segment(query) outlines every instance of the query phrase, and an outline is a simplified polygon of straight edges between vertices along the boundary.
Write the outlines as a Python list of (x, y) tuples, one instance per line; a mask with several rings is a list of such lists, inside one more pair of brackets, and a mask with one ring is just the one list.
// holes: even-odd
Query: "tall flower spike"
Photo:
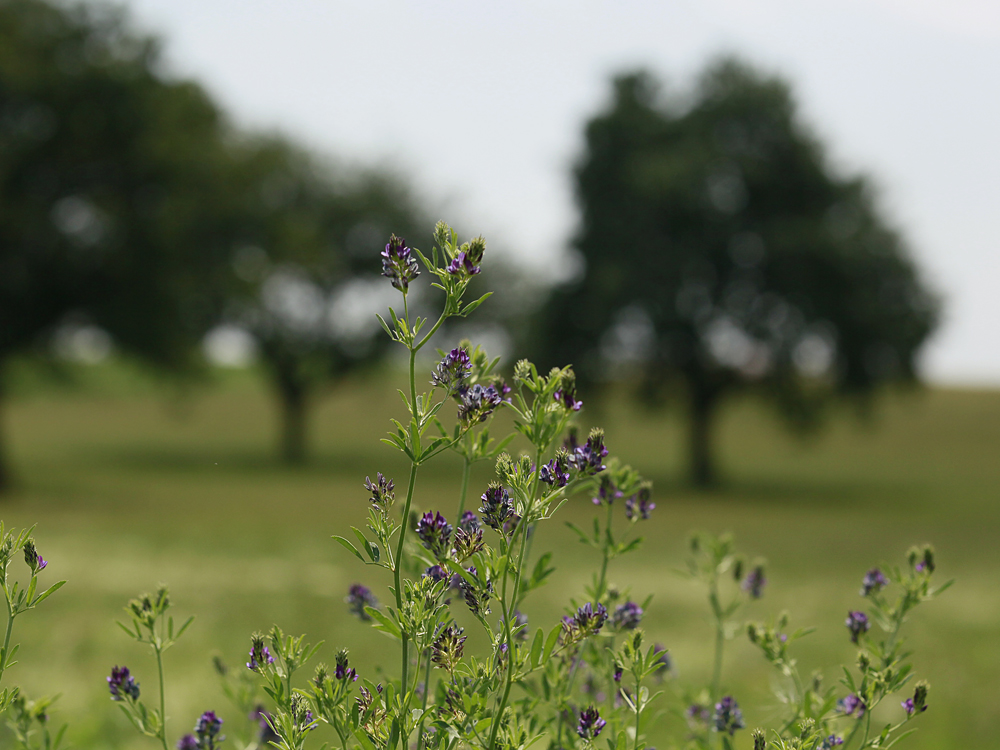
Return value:
[(223, 720), (216, 715), (214, 711), (206, 711), (201, 716), (195, 726), (195, 732), (199, 741), (199, 748), (202, 750), (214, 750), (217, 743), (221, 743), (225, 738), (224, 736), (219, 736)]
[(364, 485), (367, 491), (371, 493), (370, 501), (372, 506), (380, 510), (385, 511), (392, 507), (394, 500), (394, 484), (393, 480), (386, 478), (381, 472), (377, 472), (377, 480), (373, 483), (370, 477), (366, 477)]
[(260, 672), (264, 666), (273, 663), (274, 659), (264, 641), (264, 635), (255, 632), (252, 637), (251, 648), (249, 654), (250, 660), (246, 665), (249, 670), (256, 672)]
[(412, 250), (406, 244), (405, 240), (392, 234), (381, 255), (383, 267), (382, 275), (390, 279), (392, 286), (405, 294), (408, 290), (409, 283), (419, 276), (419, 268), (416, 260), (412, 255)]
[(460, 393), (460, 400), (458, 412), (458, 418), (464, 425), (469, 426), (485, 421), (504, 400), (494, 385), (483, 386), (477, 383), (470, 388), (466, 389)]
[(577, 734), (582, 738), (586, 740), (593, 740), (599, 735), (606, 724), (606, 721), (600, 717), (598, 708), (591, 706), (581, 711), (577, 727)]
[(119, 702), (124, 700), (126, 697), (134, 700), (138, 699), (140, 694), (139, 685), (131, 674), (128, 668), (115, 666), (107, 680), (112, 699)]
[(742, 713), (736, 700), (731, 696), (725, 696), (715, 705), (714, 726), (715, 730), (721, 733), (725, 732), (732, 736), (736, 730), (744, 728), (745, 724), (743, 718)]
[(469, 377), (472, 367), (471, 359), (467, 350), (462, 347), (455, 347), (436, 366), (431, 378), (431, 384), (436, 387), (441, 387), (451, 392), (456, 392), (463, 388), (464, 381)]
[(502, 533), (504, 523), (514, 512), (513, 504), (506, 489), (498, 483), (494, 482), (489, 485), (487, 491), (481, 496), (482, 504), (480, 511), (483, 521), (494, 530)]
[(850, 611), (845, 621), (845, 626), (850, 630), (852, 643), (857, 644), (860, 636), (869, 630), (870, 624), (868, 617), (863, 612), (857, 611)]
[(424, 545), (437, 560), (443, 560), (447, 555), (449, 550), (452, 527), (440, 513), (427, 512), (423, 515), (417, 525), (416, 532)]

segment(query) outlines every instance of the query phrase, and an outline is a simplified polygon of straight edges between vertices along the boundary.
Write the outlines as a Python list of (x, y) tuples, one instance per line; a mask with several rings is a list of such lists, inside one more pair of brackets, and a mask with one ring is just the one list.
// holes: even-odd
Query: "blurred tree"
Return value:
[(576, 362), (582, 382), (624, 376), (640, 382), (642, 395), (655, 400), (674, 392), (682, 393), (688, 406), (691, 480), (703, 486), (717, 478), (711, 450), (711, 421), (725, 395), (751, 389), (769, 399), (795, 427), (816, 424), (821, 405), (835, 394), (869, 395), (882, 382), (913, 379), (915, 356), (937, 321), (937, 303), (921, 282), (903, 242), (879, 214), (869, 186), (860, 178), (839, 178), (824, 160), (823, 150), (797, 118), (788, 86), (730, 58), (708, 66), (690, 98), (662, 99), (652, 75), (642, 72), (615, 79), (611, 107), (587, 123), (585, 151), (574, 172), (581, 217), (575, 245), (587, 265), (582, 279), (555, 292), (545, 308), (538, 350), (553, 363)]
[(244, 142), (234, 178), (245, 218), (231, 264), (238, 284), (225, 316), (228, 322), (252, 333), (263, 365), (280, 400), (282, 414), (281, 455), (289, 463), (301, 463), (306, 457), (306, 425), (308, 406), (324, 388), (378, 359), (387, 342), (375, 315), (396, 301), (394, 291), (381, 274), (380, 253), (392, 232), (409, 237), (430, 237), (433, 223), (425, 219), (403, 181), (390, 173), (326, 165), (282, 139), (271, 137)]
[[(196, 84), (162, 79), (156, 41), (133, 34), (118, 11), (29, 0), (0, 0), (0, 371), (13, 354), (34, 350), (70, 317), (104, 328), (120, 348), (160, 365), (181, 369), (191, 363), (194, 349), (220, 310), (220, 291), (228, 273), (229, 250), (238, 215), (223, 189), (229, 156), (225, 144), (227, 129), (216, 107)], [(9, 482), (9, 474), (0, 451), (0, 488)]]

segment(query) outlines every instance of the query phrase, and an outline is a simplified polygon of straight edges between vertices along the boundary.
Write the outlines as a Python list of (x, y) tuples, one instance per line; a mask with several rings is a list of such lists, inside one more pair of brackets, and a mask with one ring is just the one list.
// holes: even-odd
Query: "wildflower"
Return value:
[(602, 604), (598, 603), (595, 605), (587, 603), (578, 609), (574, 616), (563, 616), (563, 639), (565, 643), (574, 643), (588, 636), (598, 633), (608, 617), (607, 608)]
[(925, 572), (929, 574), (934, 572), (935, 568), (934, 553), (933, 547), (926, 545), (922, 548), (916, 547), (912, 548), (909, 553), (910, 564), (913, 566), (915, 571), (919, 573)]
[(246, 665), (249, 670), (256, 672), (260, 672), (264, 665), (272, 664), (275, 660), (264, 643), (264, 635), (255, 632), (252, 637), (252, 641), (251, 648), (249, 652), (250, 660)]
[(368, 476), (365, 481), (365, 487), (371, 494), (370, 501), (373, 507), (382, 511), (386, 511), (393, 506), (394, 498), (394, 481), (386, 478), (381, 472), (378, 472), (376, 481), (372, 482)]
[(456, 276), (464, 273), (468, 276), (480, 274), (481, 268), (473, 263), (473, 261), (468, 252), (462, 251), (457, 254), (446, 269), (449, 274)]
[(852, 643), (857, 644), (860, 636), (869, 630), (870, 624), (868, 617), (863, 612), (857, 611), (850, 611), (845, 621), (846, 627), (850, 630)]
[(873, 592), (877, 592), (888, 585), (888, 580), (879, 568), (873, 568), (867, 572), (863, 578), (862, 584), (861, 595), (867, 597)]
[(615, 683), (620, 683), (623, 675), (623, 669), (620, 665), (616, 665), (613, 675), (613, 679)]
[(463, 528), (458, 528), (455, 532), (454, 544), (453, 545), (456, 561), (461, 562), (465, 560), (483, 549), (484, 545), (483, 536), (483, 531), (480, 529), (473, 532), (466, 532)]
[(199, 750), (199, 745), (198, 741), (194, 735), (189, 733), (181, 737), (176, 746), (178, 750)]
[(656, 504), (651, 501), (651, 490), (647, 487), (643, 487), (635, 494), (626, 499), (625, 504), (625, 513), (628, 520), (634, 519), (637, 515), (643, 520), (649, 520), (652, 510), (656, 508)]
[(308, 700), (302, 695), (293, 692), (290, 702), (289, 711), (295, 724), (298, 729), (307, 731), (315, 729), (317, 725), (310, 709)]
[(23, 544), (23, 550), (25, 562), (31, 570), (32, 574), (36, 574), (45, 568), (48, 563), (38, 553), (35, 547), (34, 540), (29, 537)]
[(539, 470), (539, 480), (553, 486), (564, 487), (570, 482), (569, 465), (569, 455), (565, 450), (559, 449), (556, 453), (555, 457), (546, 464), (542, 465)]
[(845, 716), (861, 718), (863, 717), (867, 708), (865, 703), (855, 694), (851, 693), (837, 702), (837, 707)]
[(766, 746), (766, 737), (764, 731), (759, 728), (753, 731), (752, 735), (754, 743), (754, 750), (765, 750)]
[(405, 294), (408, 290), (409, 283), (419, 276), (419, 271), (417, 261), (412, 255), (412, 250), (406, 244), (405, 240), (393, 234), (381, 254), (383, 267), (382, 275), (390, 279), (392, 286)]
[(553, 396), (555, 401), (568, 410), (579, 412), (583, 405), (581, 401), (577, 400), (575, 375), (571, 372), (566, 375), (564, 375), (559, 389), (554, 392)]
[(216, 715), (214, 711), (206, 711), (199, 718), (194, 730), (198, 740), (198, 748), (201, 750), (214, 750), (217, 742), (220, 743), (226, 738), (219, 735), (223, 721)]
[(462, 387), (465, 380), (471, 372), (472, 364), (468, 351), (462, 347), (455, 347), (439, 363), (432, 374), (431, 385), (441, 387), (451, 392), (457, 391)]
[(753, 568), (742, 583), (741, 588), (750, 595), (753, 599), (761, 598), (763, 587), (766, 585), (767, 581), (764, 575), (764, 567), (759, 565)]
[(615, 499), (621, 498), (623, 494), (608, 476), (603, 476), (599, 484), (598, 495), (592, 498), (593, 505), (612, 505)]
[(627, 601), (616, 608), (612, 619), (613, 625), (620, 630), (628, 630), (635, 629), (640, 623), (643, 613), (643, 609), (637, 604), (631, 601)]
[(349, 667), (348, 653), (346, 649), (342, 649), (336, 656), (335, 669), (334, 675), (336, 679), (348, 682), (356, 682), (359, 677), (355, 669)]
[(832, 748), (845, 744), (843, 738), (833, 734), (831, 734), (825, 738), (820, 746), (820, 750), (832, 750)]
[[(596, 428), (591, 431), (585, 444), (581, 446), (576, 446), (570, 456), (570, 464), (583, 475), (591, 475), (599, 473), (606, 468), (602, 461), (608, 455), (608, 451), (604, 444), (604, 435), (603, 430)], [(571, 435), (575, 443), (575, 435)]]
[(107, 679), (112, 700), (117, 701), (121, 701), (127, 698), (134, 700), (138, 699), (140, 694), (139, 685), (131, 675), (128, 668), (115, 666), (112, 670), (111, 674)]
[(349, 610), (363, 621), (369, 621), (372, 619), (365, 610), (365, 607), (378, 608), (378, 601), (372, 592), (369, 588), (359, 583), (356, 583), (350, 586), (348, 594), (344, 601), (349, 604)]
[[(467, 605), (473, 614), (488, 614), (490, 611), (488, 604), (490, 596), (493, 591), (493, 586), (491, 581), (487, 581), (484, 588), (471, 584), (464, 578), (460, 578), (459, 587), (462, 592)], [(474, 565), (466, 569), (473, 578), (477, 578), (477, 570)]]
[(489, 526), (498, 532), (502, 531), (504, 523), (514, 512), (513, 504), (507, 491), (500, 483), (492, 482), (488, 487), (487, 491), (481, 496), (482, 504), (480, 511), (483, 521)]
[(449, 577), (449, 575), (441, 565), (435, 565), (427, 568), (424, 572), (422, 577), (429, 578), (435, 582), (442, 581)]
[(661, 644), (657, 643), (654, 646), (654, 654), (657, 655), (657, 667), (654, 674), (661, 682), (664, 678), (665, 674), (673, 671), (673, 664), (666, 647)]
[(580, 737), (586, 740), (591, 740), (596, 738), (606, 724), (605, 720), (601, 718), (598, 711), (594, 706), (590, 707), (581, 711), (577, 728), (577, 732)]
[(448, 553), (452, 527), (439, 512), (435, 513), (428, 512), (423, 515), (416, 527), (416, 533), (426, 548), (439, 560), (444, 559)]
[(458, 413), (459, 420), (467, 426), (485, 421), (503, 401), (495, 386), (491, 385), (484, 387), (480, 384), (476, 384), (460, 393), (460, 403)]
[(433, 643), (431, 659), (436, 666), (452, 672), (463, 655), (464, 645), (467, 637), (463, 635), (463, 628), (450, 625), (441, 631)]
[(926, 697), (927, 699), (928, 686), (926, 682), (921, 681), (916, 685), (913, 697), (903, 701), (901, 705), (908, 716), (912, 716), (915, 713), (919, 713), (927, 710)]
[(463, 511), (463, 513), (458, 523), (459, 528), (471, 533), (480, 529), (481, 525), (479, 519), (474, 512), (470, 510)]
[(727, 732), (731, 737), (737, 730), (745, 727), (742, 713), (736, 700), (731, 696), (725, 696), (715, 705), (714, 726), (715, 730), (719, 732)]

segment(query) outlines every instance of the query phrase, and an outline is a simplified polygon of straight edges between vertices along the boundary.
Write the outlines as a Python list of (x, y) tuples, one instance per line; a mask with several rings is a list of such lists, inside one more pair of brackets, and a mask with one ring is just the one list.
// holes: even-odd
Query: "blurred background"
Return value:
[[(129, 597), (167, 581), (179, 612), (199, 619), (168, 659), (170, 734), (178, 738), (207, 707), (219, 711), (234, 737), (247, 727), (219, 690), (210, 656), (241, 666), (251, 631), (273, 624), (326, 641), (322, 659), (345, 645), (371, 671), (385, 641), (348, 616), (343, 595), (358, 580), (388, 598), (386, 583), (360, 568), (329, 537), (366, 516), (364, 476), (406, 470), (379, 438), (397, 413), (401, 366), (373, 316), (396, 300), (377, 259), (391, 231), (424, 250), (438, 218), (489, 241), (480, 287), (497, 291), (472, 319), (438, 334), (440, 348), (472, 336), (509, 367), (524, 355), (543, 365), (574, 363), (586, 403), (584, 423), (605, 425), (611, 450), (655, 481), (656, 514), (645, 526), (646, 548), (613, 570), (614, 581), (654, 595), (644, 627), (673, 653), (678, 690), (708, 679), (707, 610), (695, 586), (676, 575), (688, 530), (733, 531), (743, 552), (768, 559), (769, 588), (749, 614), (763, 620), (789, 607), (795, 625), (818, 627), (798, 654), (806, 672), (854, 660), (842, 623), (869, 566), (900, 562), (910, 544), (931, 541), (954, 588), (915, 616), (908, 633), (918, 671), (932, 683), (931, 707), (906, 745), (913, 748), (991, 748), (1000, 713), (992, 694), (1000, 661), (1000, 345), (1000, 261), (994, 217), (1000, 188), (1000, 100), (993, 93), (1000, 64), (1000, 10), (986, 1), (708, 0), (698, 3), (513, 2), (487, 8), (465, 3), (139, 0), (116, 5), (0, 0), (0, 515), (9, 526), (33, 524), (49, 577), (70, 582), (42, 608), (17, 621), (21, 663), (4, 675), (32, 695), (62, 693), (53, 716), (76, 748), (145, 747), (108, 700), (104, 679), (114, 664), (127, 663), (152, 691), (156, 666), (113, 625)], [(769, 669), (738, 637), (723, 674), (752, 727), (776, 716)], [(535, 546), (556, 551), (555, 590), (583, 591), (590, 553), (557, 521)], [(458, 463), (446, 456), (420, 477), (416, 503), (454, 513)], [(527, 608), (534, 624), (556, 621), (561, 605), (540, 595)], [(561, 512), (585, 523), (593, 506), (583, 498)], [(421, 277), (412, 297), (429, 310), (437, 299)], [(653, 736), (662, 748), (679, 725), (668, 715)], [(491, 472), (479, 466), (471, 487), (485, 487)]]

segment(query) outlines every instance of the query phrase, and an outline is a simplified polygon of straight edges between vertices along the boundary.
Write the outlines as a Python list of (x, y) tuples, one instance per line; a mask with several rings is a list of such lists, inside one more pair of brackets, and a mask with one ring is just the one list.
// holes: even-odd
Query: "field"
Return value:
[[(114, 664), (128, 663), (151, 701), (155, 695), (155, 664), (113, 624), (130, 596), (169, 582), (177, 615), (198, 614), (190, 633), (167, 655), (168, 709), (174, 741), (208, 707), (221, 713), (231, 736), (241, 733), (242, 721), (221, 695), (209, 658), (217, 653), (235, 667), (242, 665), (251, 632), (278, 623), (287, 631), (325, 640), (323, 660), (345, 645), (369, 676), (378, 664), (397, 668), (386, 656), (388, 641), (348, 616), (342, 598), (351, 582), (364, 581), (387, 599), (386, 576), (362, 566), (329, 538), (365, 518), (364, 476), (380, 470), (403, 480), (401, 461), (377, 439), (401, 407), (395, 391), (402, 379), (387, 375), (348, 385), (322, 401), (311, 426), (314, 459), (305, 469), (285, 469), (274, 460), (274, 406), (252, 374), (227, 375), (183, 394), (117, 371), (74, 388), (21, 387), (5, 405), (5, 438), (21, 487), (0, 508), (7, 525), (37, 524), (38, 548), (51, 562), (43, 577), (69, 579), (63, 591), (16, 623), (20, 663), (5, 675), (34, 695), (61, 692), (54, 720), (70, 722), (69, 739), (76, 748), (151, 747), (153, 741), (137, 739), (107, 696), (104, 679)], [(586, 418), (605, 425), (611, 450), (655, 480), (657, 511), (644, 528), (645, 548), (611, 568), (613, 582), (655, 596), (644, 625), (652, 638), (668, 646), (678, 667), (678, 686), (704, 681), (710, 666), (706, 605), (698, 587), (673, 572), (683, 562), (688, 530), (732, 531), (745, 554), (767, 558), (769, 587), (749, 615), (763, 621), (789, 608), (793, 624), (817, 626), (798, 651), (806, 672), (823, 665), (827, 681), (837, 680), (836, 664), (855, 658), (843, 624), (846, 611), (859, 605), (860, 576), (873, 564), (901, 562), (909, 545), (930, 540), (938, 550), (940, 579), (957, 578), (953, 589), (917, 612), (905, 633), (920, 674), (931, 681), (931, 709), (919, 720), (920, 731), (899, 746), (915, 750), (993, 748), (1000, 712), (995, 694), (1000, 652), (1000, 392), (935, 389), (888, 395), (867, 424), (841, 413), (825, 431), (804, 443), (793, 440), (767, 414), (748, 402), (730, 404), (719, 424), (719, 456), (727, 482), (713, 493), (694, 492), (681, 483), (682, 424), (675, 412), (647, 413), (611, 396)], [(526, 608), (534, 625), (555, 623), (565, 598), (579, 594), (588, 576), (589, 550), (577, 543), (558, 517), (539, 533), (535, 550), (554, 549), (560, 571)], [(742, 636), (730, 643), (723, 679), (740, 701), (750, 728), (772, 717), (771, 674)], [(456, 463), (448, 457), (422, 470), (415, 498), (421, 507), (453, 513), (457, 500)], [(562, 510), (563, 519), (586, 523), (594, 507), (582, 497)], [(481, 466), (471, 486), (478, 497), (491, 475)], [(742, 732), (737, 747), (750, 747), (749, 732)]]

